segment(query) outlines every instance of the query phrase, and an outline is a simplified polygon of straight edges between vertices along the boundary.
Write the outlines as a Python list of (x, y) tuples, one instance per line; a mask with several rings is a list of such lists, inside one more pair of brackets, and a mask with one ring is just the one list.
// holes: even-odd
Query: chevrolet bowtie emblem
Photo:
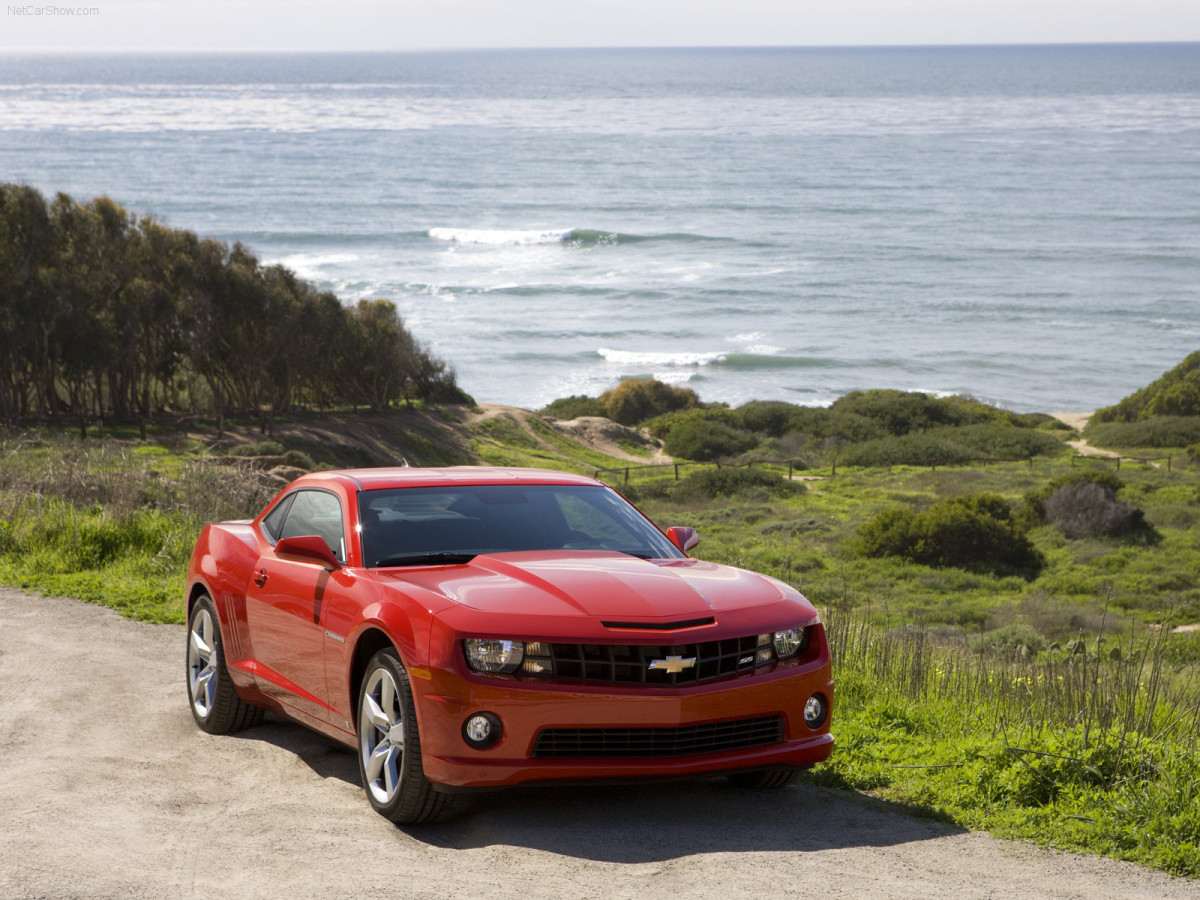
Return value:
[(686, 659), (680, 656), (669, 656), (665, 659), (655, 659), (649, 665), (649, 670), (664, 670), (671, 674), (676, 674), (688, 668), (694, 667), (696, 661), (695, 657)]

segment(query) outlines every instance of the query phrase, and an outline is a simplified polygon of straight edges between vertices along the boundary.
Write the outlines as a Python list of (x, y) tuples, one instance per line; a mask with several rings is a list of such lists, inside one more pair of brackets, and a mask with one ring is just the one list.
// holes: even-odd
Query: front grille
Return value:
[(759, 646), (757, 634), (745, 637), (678, 645), (614, 645), (598, 644), (530, 643), (526, 645), (524, 663), (519, 671), (526, 676), (592, 683), (667, 686), (694, 684), (753, 669), (775, 660), (772, 646)]
[(774, 744), (784, 740), (783, 721), (781, 716), (766, 717), (671, 728), (547, 728), (538, 733), (532, 753), (533, 758), (577, 759), (648, 758), (678, 757), (730, 751)]

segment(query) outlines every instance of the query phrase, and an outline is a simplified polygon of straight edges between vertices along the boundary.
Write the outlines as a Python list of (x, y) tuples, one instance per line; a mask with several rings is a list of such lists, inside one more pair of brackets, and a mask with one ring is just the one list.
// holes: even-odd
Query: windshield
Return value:
[(612, 490), (601, 486), (575, 485), (474, 485), (364, 491), (359, 496), (364, 564), (370, 566), (464, 562), (478, 554), (534, 550), (612, 550), (644, 558), (680, 558), (683, 554), (637, 510)]

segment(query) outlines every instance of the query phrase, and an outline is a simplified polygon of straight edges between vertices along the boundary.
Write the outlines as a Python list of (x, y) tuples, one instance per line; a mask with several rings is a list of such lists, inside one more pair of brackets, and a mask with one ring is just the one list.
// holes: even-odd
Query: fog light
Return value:
[(498, 717), (490, 713), (478, 713), (468, 718), (463, 725), (463, 737), (470, 746), (477, 749), (484, 749), (493, 745), (499, 740), (502, 732), (501, 722)]
[(805, 724), (811, 729), (818, 729), (824, 722), (827, 715), (827, 704), (824, 697), (819, 694), (815, 694), (806, 701), (804, 709), (804, 716)]

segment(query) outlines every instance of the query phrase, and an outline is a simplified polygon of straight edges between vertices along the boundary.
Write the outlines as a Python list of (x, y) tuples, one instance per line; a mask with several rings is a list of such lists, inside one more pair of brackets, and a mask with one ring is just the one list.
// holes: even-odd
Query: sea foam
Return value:
[(448, 227), (435, 227), (428, 231), (429, 238), (463, 244), (498, 245), (536, 245), (562, 243), (568, 241), (575, 229), (521, 230), (457, 228)]

